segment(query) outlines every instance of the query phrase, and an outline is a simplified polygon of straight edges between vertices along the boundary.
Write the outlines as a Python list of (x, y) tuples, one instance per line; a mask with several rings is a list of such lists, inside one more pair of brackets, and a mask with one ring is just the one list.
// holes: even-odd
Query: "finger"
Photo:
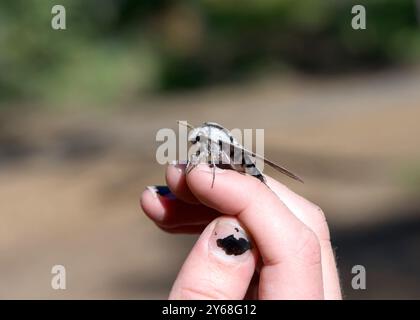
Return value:
[(190, 190), (186, 182), (186, 175), (185, 173), (186, 165), (177, 163), (169, 164), (166, 170), (166, 181), (169, 188), (174, 195), (179, 199), (189, 203), (195, 204), (199, 204), (199, 202)]
[(207, 224), (202, 224), (204, 225), (185, 226), (175, 227), (172, 228), (164, 227), (157, 225), (160, 229), (168, 233), (175, 234), (201, 234), (205, 228), (206, 228)]
[(243, 175), (231, 170), (221, 170), (217, 168), (214, 186), (212, 188), (212, 171), (207, 165), (200, 165), (187, 176), (187, 183), (194, 195), (204, 204), (226, 214), (236, 215), (250, 232), (254, 239), (263, 260), (263, 266), (261, 270), (260, 279), (259, 297), (263, 299), (323, 299), (323, 289), (320, 245), (314, 232), (299, 220), (275, 194), (265, 185), (255, 178)]
[(235, 217), (219, 217), (209, 224), (199, 238), (189, 255), (181, 269), (174, 284), (169, 297), (171, 299), (243, 299), (246, 293), (255, 269), (257, 254), (254, 248), (252, 250), (252, 243), (250, 238), (244, 229)]
[(221, 214), (211, 208), (201, 205), (196, 205), (188, 204), (176, 198), (169, 190), (166, 186), (153, 186), (146, 189), (141, 196), (140, 204), (143, 210), (150, 219), (151, 219), (159, 226), (166, 229), (173, 229), (178, 227), (197, 226), (205, 225)]
[(258, 300), (258, 296), (259, 280), (259, 272), (254, 272), (254, 274), (249, 285), (247, 292), (244, 298), (246, 300)]
[(322, 211), (318, 206), (312, 203), (301, 196), (295, 193), (282, 184), (270, 177), (266, 176), (268, 185), (279, 197), (283, 202), (293, 213), (297, 217), (313, 231), (317, 236), (320, 243), (322, 271), (324, 290), (324, 295), (325, 299), (340, 299), (342, 298), (339, 280), (335, 258), (330, 239), (330, 234), (324, 213)]
[[(275, 191), (280, 198), (293, 213), (306, 225), (315, 232), (319, 240), (321, 248), (321, 255), (324, 291), (325, 299), (341, 299), (341, 292), (335, 259), (334, 252), (331, 245), (329, 232), (325, 217), (321, 209), (317, 206), (299, 195), (293, 192), (285, 186), (268, 176), (266, 176), (268, 185)], [(189, 189), (186, 183), (185, 172), (185, 166), (181, 165), (173, 165), (168, 167), (167, 174), (167, 180), (169, 185), (172, 190), (177, 190), (179, 195), (188, 201), (197, 203), (198, 201)]]

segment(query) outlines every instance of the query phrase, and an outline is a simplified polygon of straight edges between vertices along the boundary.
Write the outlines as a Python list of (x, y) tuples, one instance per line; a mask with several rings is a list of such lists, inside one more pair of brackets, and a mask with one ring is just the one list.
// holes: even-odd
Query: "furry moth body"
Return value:
[[(242, 173), (248, 174), (258, 179), (268, 186), (265, 178), (263, 174), (255, 164), (254, 158), (258, 158), (264, 161), (264, 163), (269, 165), (278, 171), (298, 181), (303, 182), (303, 180), (285, 168), (251, 151), (244, 148), (233, 136), (229, 130), (218, 124), (213, 122), (205, 122), (199, 127), (187, 126), (192, 129), (188, 136), (188, 140), (193, 144), (198, 144), (198, 149), (196, 153), (192, 155), (188, 161), (186, 170), (187, 174), (199, 164), (204, 162), (209, 164), (213, 171), (212, 188), (215, 180), (215, 166), (226, 165), (232, 169)], [(186, 124), (179, 122), (181, 124)]]

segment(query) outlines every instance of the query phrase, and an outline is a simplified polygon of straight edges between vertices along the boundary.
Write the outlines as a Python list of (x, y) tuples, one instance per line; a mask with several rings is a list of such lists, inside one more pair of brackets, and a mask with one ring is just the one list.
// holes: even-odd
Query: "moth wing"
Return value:
[(191, 125), (186, 122), (185, 122), (178, 120), (177, 119), (177, 123), (180, 125), (186, 126), (187, 128), (191, 129), (195, 129), (195, 127)]
[(223, 150), (220, 151), (221, 159), (223, 164), (227, 164), (232, 165), (232, 163), (231, 159), (227, 153)]
[[(258, 158), (264, 161), (264, 163), (270, 166), (280, 172), (291, 178), (303, 183), (305, 182), (297, 175), (291, 172), (291, 171), (284, 167), (279, 165), (268, 159), (249, 150), (248, 150), (241, 145), (232, 143), (229, 143), (230, 146), (241, 150), (249, 155), (253, 157)], [(208, 139), (212, 141), (212, 142), (216, 143), (218, 142), (214, 141), (210, 138)]]
[(261, 156), (256, 155), (256, 157), (260, 158), (261, 159), (267, 164), (278, 171), (290, 177), (291, 178), (296, 180), (302, 183), (304, 183), (304, 181), (297, 175), (293, 173), (289, 170), (288, 169), (273, 162)]

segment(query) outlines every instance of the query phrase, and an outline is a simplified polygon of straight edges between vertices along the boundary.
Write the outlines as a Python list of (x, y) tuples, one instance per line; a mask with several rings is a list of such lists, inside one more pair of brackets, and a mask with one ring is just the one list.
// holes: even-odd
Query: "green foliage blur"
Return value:
[[(292, 70), (309, 73), (337, 73), (386, 67), (416, 62), (420, 52), (419, 8), (415, 5), (416, 0), (380, 0), (358, 1), (308, 0), (185, 0), (181, 1), (149, 0), (0, 0), (0, 105), (6, 106), (10, 103), (33, 102), (52, 105), (73, 104), (108, 104), (135, 99), (141, 95), (171, 90), (184, 90), (212, 84), (236, 81), (267, 71), (272, 72)], [(364, 4), (367, 11), (367, 30), (356, 31), (351, 28), (351, 7), (356, 4)], [(67, 29), (62, 32), (51, 29), (51, 9), (56, 3), (66, 7)]]

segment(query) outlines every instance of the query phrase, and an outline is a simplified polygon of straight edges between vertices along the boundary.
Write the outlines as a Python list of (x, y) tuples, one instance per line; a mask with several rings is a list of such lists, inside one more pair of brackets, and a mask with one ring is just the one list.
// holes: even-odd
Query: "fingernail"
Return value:
[(187, 165), (187, 161), (181, 161), (176, 160), (172, 161), (168, 164), (174, 167), (181, 173), (185, 173), (186, 165)]
[(241, 226), (233, 220), (227, 219), (222, 219), (217, 221), (210, 237), (209, 247), (209, 251), (216, 256), (223, 259), (239, 261), (237, 260), (247, 259), (251, 251), (252, 245), (250, 238)]
[(159, 195), (169, 199), (173, 199), (177, 198), (175, 196), (170, 190), (167, 186), (148, 186), (145, 188), (152, 192), (153, 195), (156, 199), (158, 194)]

